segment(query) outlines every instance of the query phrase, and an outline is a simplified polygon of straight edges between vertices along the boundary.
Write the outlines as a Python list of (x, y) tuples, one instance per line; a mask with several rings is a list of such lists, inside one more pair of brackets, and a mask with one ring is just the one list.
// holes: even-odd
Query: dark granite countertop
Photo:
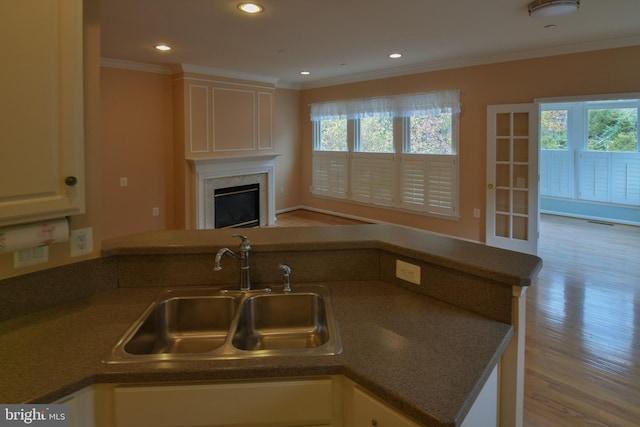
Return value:
[[(223, 380), (344, 374), (405, 414), (429, 426), (459, 425), (503, 352), (513, 333), (512, 325), (499, 322), (380, 281), (323, 283), (331, 288), (344, 351), (338, 356), (274, 357), (245, 360), (123, 364), (109, 365), (101, 363), (101, 359), (161, 290), (157, 288), (120, 288), (98, 293), (90, 297), (0, 323), (0, 403), (39, 403), (50, 402), (94, 383), (120, 383)], [(393, 244), (393, 237), (386, 236), (383, 244)], [(313, 238), (301, 231), (300, 240)], [(335, 241), (347, 241), (340, 238), (342, 233), (335, 233)], [(256, 247), (267, 244), (255, 238)], [(184, 247), (194, 248), (193, 241)]]

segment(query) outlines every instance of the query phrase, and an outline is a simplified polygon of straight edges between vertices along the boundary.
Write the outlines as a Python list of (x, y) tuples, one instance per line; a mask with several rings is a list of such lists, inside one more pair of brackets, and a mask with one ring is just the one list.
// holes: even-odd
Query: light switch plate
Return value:
[(48, 246), (40, 246), (38, 247), (25, 249), (18, 251), (14, 252), (14, 268), (21, 268), (34, 265), (46, 263), (48, 262)]

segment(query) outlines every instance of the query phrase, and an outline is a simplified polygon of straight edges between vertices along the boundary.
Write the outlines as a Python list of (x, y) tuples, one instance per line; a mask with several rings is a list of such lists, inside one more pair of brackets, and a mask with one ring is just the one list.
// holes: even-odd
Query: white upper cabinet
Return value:
[(82, 0), (20, 0), (4, 2), (0, 20), (0, 35), (6, 42), (3, 54), (2, 77), (0, 81), (0, 190), (0, 226), (83, 213), (85, 208), (84, 156), (83, 73), (83, 27)]

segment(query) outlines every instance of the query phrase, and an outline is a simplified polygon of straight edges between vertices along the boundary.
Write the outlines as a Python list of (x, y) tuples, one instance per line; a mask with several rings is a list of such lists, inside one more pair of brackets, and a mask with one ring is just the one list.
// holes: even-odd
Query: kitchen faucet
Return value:
[(251, 290), (249, 258), (249, 254), (251, 247), (247, 237), (239, 234), (234, 234), (233, 237), (239, 237), (241, 241), (238, 252), (238, 254), (226, 247), (219, 250), (216, 255), (214, 270), (218, 271), (222, 269), (221, 263), (221, 259), (224, 254), (228, 254), (236, 259), (240, 262), (240, 291), (247, 291)]

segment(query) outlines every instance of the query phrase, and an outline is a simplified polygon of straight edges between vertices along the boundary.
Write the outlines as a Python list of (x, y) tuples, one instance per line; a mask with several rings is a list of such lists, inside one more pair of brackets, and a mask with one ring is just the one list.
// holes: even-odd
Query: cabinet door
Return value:
[(114, 413), (117, 427), (134, 426), (225, 426), (327, 426), (332, 425), (333, 409), (333, 385), (331, 379), (315, 379), (311, 380), (272, 381), (219, 384), (117, 387), (114, 392)]
[(83, 136), (83, 80), (82, 39), (83, 35), (82, 0), (21, 0), (4, 2), (0, 20), (0, 35), (3, 40), (12, 40), (5, 47), (3, 54), (3, 77), (0, 81), (0, 195), (0, 226), (84, 212)]
[(353, 417), (352, 426), (355, 427), (419, 427), (419, 425), (400, 414), (362, 390), (357, 387), (353, 389), (352, 413)]
[(53, 403), (58, 404), (64, 404), (68, 405), (69, 413), (68, 412), (69, 417), (68, 422), (70, 427), (95, 427), (96, 425), (95, 421), (94, 404), (95, 396), (93, 387), (90, 386), (58, 400)]

